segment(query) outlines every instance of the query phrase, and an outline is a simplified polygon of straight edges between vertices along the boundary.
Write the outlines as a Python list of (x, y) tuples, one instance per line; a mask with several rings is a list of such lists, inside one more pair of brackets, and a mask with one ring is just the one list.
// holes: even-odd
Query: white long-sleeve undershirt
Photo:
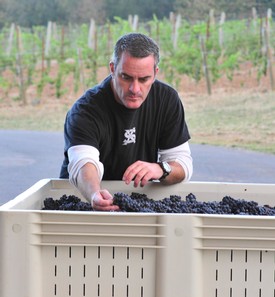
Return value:
[[(77, 177), (81, 168), (87, 163), (93, 163), (97, 169), (98, 175), (101, 181), (103, 176), (104, 171), (104, 167), (99, 158), (99, 151), (95, 147), (87, 145), (77, 145), (69, 148), (68, 153), (69, 162), (68, 166), (69, 178), (70, 182), (76, 186), (77, 186)], [(190, 143), (186, 142), (172, 149), (159, 150), (159, 161), (164, 161), (168, 162), (175, 161), (181, 165), (185, 173), (185, 177), (184, 181), (189, 181), (193, 173), (193, 161), (190, 149), (189, 144)]]

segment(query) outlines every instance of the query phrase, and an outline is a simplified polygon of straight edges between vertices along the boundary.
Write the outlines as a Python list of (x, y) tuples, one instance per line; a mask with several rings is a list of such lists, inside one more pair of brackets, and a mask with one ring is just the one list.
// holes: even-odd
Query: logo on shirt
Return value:
[(135, 136), (136, 131), (135, 127), (131, 129), (125, 129), (125, 133), (124, 134), (125, 138), (123, 142), (123, 145), (127, 145), (131, 143), (135, 143), (136, 141), (136, 134)]

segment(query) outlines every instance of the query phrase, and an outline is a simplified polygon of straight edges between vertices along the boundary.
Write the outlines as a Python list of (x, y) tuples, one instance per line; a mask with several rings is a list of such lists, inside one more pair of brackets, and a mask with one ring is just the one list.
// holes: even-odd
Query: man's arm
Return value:
[(69, 148), (68, 153), (69, 163), (68, 168), (69, 176), (69, 180), (92, 205), (95, 210), (117, 210), (118, 206), (112, 205), (113, 201), (113, 196), (106, 190), (101, 188), (101, 181), (103, 174), (103, 164), (99, 160), (99, 153), (97, 149), (91, 146), (85, 145), (77, 145)]
[[(183, 177), (182, 181), (188, 181), (191, 179), (193, 172), (193, 159), (192, 159), (190, 147), (188, 142), (186, 142), (174, 148), (163, 150), (159, 150), (160, 161), (165, 161), (169, 163), (171, 165), (176, 167), (175, 170), (175, 177)], [(170, 180), (170, 174), (167, 178), (167, 181), (173, 182), (173, 179)], [(173, 167), (172, 170), (173, 172)]]
[[(160, 156), (159, 160), (168, 162), (171, 168), (171, 172), (165, 179), (161, 180), (162, 183), (169, 185), (181, 182), (190, 180), (193, 172), (193, 163), (189, 146), (188, 142), (174, 148), (159, 151)], [(161, 178), (163, 174), (163, 170), (158, 163), (152, 163), (141, 161), (137, 161), (129, 166), (124, 173), (123, 179), (128, 185), (133, 179), (135, 188), (139, 185), (143, 187), (151, 180), (156, 180)]]
[(91, 163), (87, 163), (82, 167), (80, 169), (77, 178), (77, 187), (81, 193), (92, 205), (93, 209), (98, 210), (104, 211), (108, 211), (112, 210), (114, 211), (119, 209), (119, 207), (113, 204), (113, 198), (109, 191), (105, 189), (101, 189), (101, 181), (98, 174), (97, 169), (95, 165)]
[[(167, 163), (170, 165), (171, 169), (171, 173), (161, 181), (163, 184), (170, 185), (175, 184), (181, 182), (186, 179), (186, 174), (183, 168), (179, 163), (174, 161), (171, 161)], [(163, 170), (162, 173), (163, 175)]]

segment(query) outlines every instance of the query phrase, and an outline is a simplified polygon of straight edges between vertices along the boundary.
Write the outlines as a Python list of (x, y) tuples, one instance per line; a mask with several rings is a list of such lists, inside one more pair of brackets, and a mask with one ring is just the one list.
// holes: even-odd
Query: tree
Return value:
[(174, 10), (181, 14), (186, 20), (192, 21), (205, 20), (207, 17), (211, 9), (214, 9), (216, 17), (219, 17), (222, 12), (225, 12), (227, 19), (234, 19), (247, 18), (251, 17), (251, 13), (253, 6), (257, 9), (259, 16), (265, 16), (268, 8), (271, 8), (273, 11), (273, 16), (275, 12), (275, 0), (245, 0), (247, 1), (239, 0), (234, 0), (230, 1), (226, 0), (209, 0), (203, 1), (193, 0), (176, 0), (174, 6)]
[(36, 25), (46, 25), (49, 20), (60, 24), (77, 23), (88, 23), (92, 17), (99, 24), (103, 24), (108, 20), (113, 21), (114, 17), (117, 16), (123, 19), (127, 19), (130, 14), (139, 16), (140, 21), (147, 21), (152, 19), (153, 15), (160, 19), (168, 16), (171, 11), (181, 14), (184, 19), (194, 22), (197, 21), (204, 21), (208, 18), (210, 9), (214, 9), (216, 18), (218, 18), (222, 12), (226, 12), (226, 19), (247, 18), (251, 17), (252, 8), (255, 7), (260, 17), (264, 17), (268, 8), (272, 9), (275, 16), (275, 0), (230, 0), (232, 1), (224, 0), (150, 0), (19, 0), (0, 0), (0, 27), (14, 23), (21, 26), (30, 27)]
[(90, 0), (19, 0), (21, 1), (13, 0), (0, 0), (1, 16), (0, 26), (2, 26), (6, 23), (11, 23), (13, 22), (21, 26), (28, 27), (36, 25), (46, 25), (49, 20), (61, 24), (89, 22), (90, 18), (94, 18), (98, 21), (102, 23), (105, 21), (104, 5), (104, 0), (93, 0), (92, 4)]
[(215, 7), (215, 0), (208, 0), (204, 1), (196, 0), (176, 0), (175, 4), (174, 5), (175, 11), (176, 11), (181, 14), (184, 18), (190, 21), (200, 20), (204, 20), (208, 18), (209, 12), (211, 8)]
[(139, 19), (146, 20), (152, 19), (153, 15), (156, 15), (159, 19), (169, 15), (169, 12), (173, 10), (175, 0), (157, 0), (159, 1), (151, 0), (105, 0), (106, 16), (108, 19), (112, 21), (114, 16), (118, 16), (122, 18), (127, 19), (128, 15), (135, 15), (135, 14), (139, 15)]

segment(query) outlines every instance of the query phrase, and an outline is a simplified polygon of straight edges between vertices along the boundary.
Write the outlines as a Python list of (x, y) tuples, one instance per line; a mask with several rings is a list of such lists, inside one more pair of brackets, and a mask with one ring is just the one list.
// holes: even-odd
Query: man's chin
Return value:
[(129, 101), (125, 102), (125, 107), (129, 109), (137, 109), (142, 105), (143, 101), (138, 100), (136, 101)]

